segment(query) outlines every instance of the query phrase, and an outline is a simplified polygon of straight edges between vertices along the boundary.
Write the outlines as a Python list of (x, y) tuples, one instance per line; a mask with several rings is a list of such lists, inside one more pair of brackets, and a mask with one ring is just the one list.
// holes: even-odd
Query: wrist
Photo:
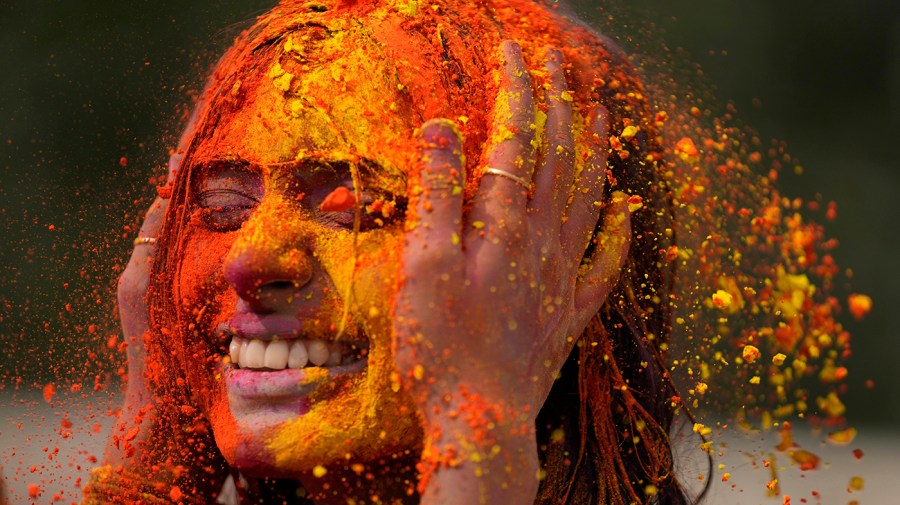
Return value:
[(533, 503), (538, 487), (539, 464), (534, 434), (498, 435), (494, 437), (494, 445), (487, 447), (470, 438), (471, 434), (463, 435), (454, 443), (438, 443), (426, 441), (420, 466), (420, 483), (421, 505), (448, 505), (462, 503), (507, 503), (528, 504)]
[(142, 503), (148, 505), (167, 505), (173, 503), (181, 503), (185, 505), (207, 503), (203, 497), (170, 483), (155, 481), (147, 476), (123, 466), (116, 466), (106, 465), (93, 470), (90, 478), (84, 490), (82, 505), (97, 505), (113, 503)]
[(489, 398), (461, 387), (453, 394), (445, 394), (428, 402), (425, 408), (425, 437), (422, 456), (419, 467), (420, 479), (419, 491), (423, 498), (422, 503), (430, 505), (448, 503), (532, 503), (537, 490), (539, 466), (532, 409), (525, 407), (517, 407), (502, 399)]

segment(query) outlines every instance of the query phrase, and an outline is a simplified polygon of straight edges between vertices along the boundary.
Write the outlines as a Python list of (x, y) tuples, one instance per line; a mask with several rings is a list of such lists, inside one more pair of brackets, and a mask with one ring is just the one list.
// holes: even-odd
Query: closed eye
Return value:
[(212, 209), (217, 208), (235, 208), (254, 207), (259, 204), (258, 200), (252, 196), (234, 189), (220, 188), (222, 189), (210, 189), (202, 191), (198, 196), (198, 205), (202, 208)]
[(212, 189), (204, 191), (198, 195), (198, 215), (203, 226), (213, 231), (222, 232), (234, 231), (239, 229), (247, 220), (260, 202), (251, 196), (241, 192), (229, 189)]
[(195, 217), (199, 218), (199, 225), (217, 232), (225, 232), (237, 230), (246, 222), (260, 202), (265, 192), (261, 175), (242, 166), (214, 165), (205, 169), (196, 188), (194, 201), (196, 210)]

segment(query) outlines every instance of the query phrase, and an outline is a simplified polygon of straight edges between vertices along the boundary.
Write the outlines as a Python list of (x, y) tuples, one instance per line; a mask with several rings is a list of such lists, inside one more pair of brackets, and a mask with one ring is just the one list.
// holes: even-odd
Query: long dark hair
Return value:
[[(676, 272), (674, 262), (666, 262), (663, 252), (675, 245), (671, 193), (668, 183), (661, 175), (664, 171), (663, 162), (653, 154), (662, 151), (652, 140), (653, 127), (642, 121), (640, 134), (630, 143), (627, 155), (612, 150), (608, 163), (611, 177), (620, 191), (641, 196), (643, 208), (632, 214), (632, 236), (628, 257), (616, 287), (575, 346), (536, 421), (539, 450), (545, 473), (536, 504), (622, 504), (651, 502), (669, 505), (685, 505), (689, 501), (675, 473), (675, 463), (669, 437), (676, 411), (683, 406), (666, 368), (664, 353), (671, 330), (672, 310), (671, 301)], [(624, 129), (623, 119), (635, 115), (613, 107), (610, 111), (612, 133)], [(602, 104), (617, 104), (615, 100), (601, 96)]]

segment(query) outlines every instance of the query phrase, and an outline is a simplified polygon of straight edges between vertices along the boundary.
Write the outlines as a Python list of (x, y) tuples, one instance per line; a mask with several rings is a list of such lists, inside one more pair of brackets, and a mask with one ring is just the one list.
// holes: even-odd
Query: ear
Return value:
[(583, 266), (575, 290), (575, 315), (578, 328), (583, 328), (599, 310), (617, 283), (629, 252), (631, 240), (631, 227), (630, 212), (627, 194), (617, 191), (612, 194), (611, 201), (603, 212), (601, 229), (596, 236), (596, 247), (588, 263)]

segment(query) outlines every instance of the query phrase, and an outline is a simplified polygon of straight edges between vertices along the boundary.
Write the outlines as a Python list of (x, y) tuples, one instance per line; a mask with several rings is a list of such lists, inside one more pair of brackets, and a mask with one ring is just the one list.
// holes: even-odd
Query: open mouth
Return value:
[(275, 337), (270, 340), (244, 338), (237, 336), (233, 336), (229, 345), (229, 354), (232, 366), (239, 369), (262, 371), (275, 371), (289, 369), (301, 369), (309, 367), (321, 367), (326, 368), (352, 364), (364, 359), (368, 353), (368, 342), (328, 341), (317, 339), (305, 339), (293, 337)]

